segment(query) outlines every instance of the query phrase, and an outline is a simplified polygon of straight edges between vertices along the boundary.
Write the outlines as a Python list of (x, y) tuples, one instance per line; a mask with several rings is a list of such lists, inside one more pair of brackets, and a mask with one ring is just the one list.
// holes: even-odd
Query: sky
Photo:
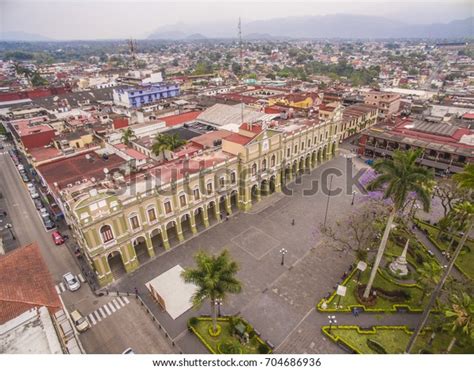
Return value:
[(80, 0), (58, 0), (54, 1), (34, 0), (0, 0), (0, 33), (18, 31), (37, 34), (56, 40), (131, 38), (143, 38), (160, 27), (182, 23), (188, 24), (209, 23), (223, 20), (236, 23), (239, 15), (244, 25), (246, 21), (277, 18), (291, 16), (339, 14), (357, 14), (381, 16), (410, 23), (422, 24), (440, 22), (444, 23), (457, 19), (462, 19), (473, 16), (473, 0), (445, 0), (441, 3), (430, 0), (400, 0), (396, 1), (386, 0), (330, 0), (280, 1), (264, 0), (216, 1), (180, 0), (169, 1), (161, 0)]

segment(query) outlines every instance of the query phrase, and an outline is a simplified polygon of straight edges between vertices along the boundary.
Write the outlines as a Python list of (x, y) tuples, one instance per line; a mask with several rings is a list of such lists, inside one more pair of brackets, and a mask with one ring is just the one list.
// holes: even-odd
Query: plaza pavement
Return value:
[[(334, 289), (355, 258), (350, 253), (338, 252), (321, 242), (319, 227), (323, 222), (328, 196), (320, 191), (311, 196), (303, 195), (303, 189), (310, 189), (314, 180), (320, 180), (322, 173), (330, 168), (336, 168), (345, 173), (348, 160), (341, 156), (325, 163), (288, 186), (292, 194), (276, 194), (265, 198), (248, 213), (237, 212), (227, 221), (222, 222), (141, 266), (138, 270), (119, 279), (109, 288), (132, 293), (136, 287), (142, 298), (153, 312), (172, 340), (183, 353), (207, 353), (206, 349), (187, 329), (187, 321), (190, 317), (210, 313), (209, 303), (196, 310), (190, 310), (174, 320), (156, 304), (147, 292), (144, 284), (177, 264), (186, 267), (194, 265), (193, 257), (198, 250), (204, 250), (210, 253), (217, 253), (226, 247), (240, 266), (238, 277), (243, 285), (242, 294), (229, 295), (222, 308), (222, 314), (239, 314), (251, 323), (264, 339), (272, 343), (277, 353), (342, 353), (341, 349), (322, 335), (320, 327), (327, 324), (327, 314), (315, 311), (316, 303)], [(358, 194), (355, 204), (351, 206), (352, 190), (359, 191), (355, 187), (330, 198), (328, 217), (329, 225), (345, 216), (358, 205)], [(381, 324), (380, 316), (365, 314), (355, 318), (348, 314), (339, 314), (341, 322), (350, 323), (366, 326)], [(417, 315), (399, 314), (383, 320), (384, 324), (396, 323), (414, 326)], [(338, 187), (346, 189), (346, 175), (333, 178), (332, 190)], [(286, 248), (285, 265), (281, 265), (281, 248)], [(356, 168), (364, 167), (363, 161), (353, 160)]]

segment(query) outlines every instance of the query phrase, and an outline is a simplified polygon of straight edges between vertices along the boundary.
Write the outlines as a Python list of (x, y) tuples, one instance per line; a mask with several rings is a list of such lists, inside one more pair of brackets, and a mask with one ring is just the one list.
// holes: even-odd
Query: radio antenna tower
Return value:
[(132, 39), (134, 38), (130, 38), (128, 41), (128, 44), (130, 52), (132, 59), (133, 66), (137, 65), (136, 64), (136, 56), (135, 54), (137, 50), (137, 45), (135, 40)]
[[(239, 47), (239, 53), (240, 71), (242, 77), (243, 75), (243, 52), (242, 39), (242, 35), (241, 18), (239, 17), (238, 23), (238, 27)], [(244, 107), (243, 98), (241, 94), (241, 124), (245, 123), (244, 122)]]

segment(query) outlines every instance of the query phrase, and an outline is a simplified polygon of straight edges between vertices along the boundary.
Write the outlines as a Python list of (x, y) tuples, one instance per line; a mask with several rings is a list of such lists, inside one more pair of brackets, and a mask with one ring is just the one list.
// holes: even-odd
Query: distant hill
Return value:
[[(242, 27), (245, 37), (249, 39), (261, 39), (265, 40), (288, 38), (311, 38), (315, 39), (328, 38), (362, 39), (387, 38), (472, 38), (474, 34), (474, 17), (453, 21), (448, 23), (424, 24), (410, 24), (382, 17), (357, 15), (335, 14), (336, 15), (291, 17), (243, 22)], [(236, 23), (222, 22), (195, 24), (180, 24), (164, 26), (149, 35), (148, 39), (187, 39), (189, 35), (197, 34), (205, 38), (237, 38)]]
[(20, 31), (12, 31), (10, 32), (0, 32), (0, 41), (51, 41), (52, 39), (46, 37), (38, 34), (33, 34)]
[(189, 40), (205, 40), (208, 38), (199, 33), (195, 33), (193, 34), (192, 34), (188, 36), (186, 36), (186, 39)]

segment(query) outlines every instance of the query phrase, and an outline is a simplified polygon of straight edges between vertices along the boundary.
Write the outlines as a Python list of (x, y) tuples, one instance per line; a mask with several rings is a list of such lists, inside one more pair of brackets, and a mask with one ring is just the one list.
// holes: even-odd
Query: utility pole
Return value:
[[(239, 16), (238, 24), (238, 28), (239, 48), (239, 52), (240, 72), (242, 76), (243, 68), (243, 53), (242, 38), (242, 34), (241, 19)], [(243, 98), (241, 94), (241, 124), (245, 123), (244, 122), (244, 107)]]

